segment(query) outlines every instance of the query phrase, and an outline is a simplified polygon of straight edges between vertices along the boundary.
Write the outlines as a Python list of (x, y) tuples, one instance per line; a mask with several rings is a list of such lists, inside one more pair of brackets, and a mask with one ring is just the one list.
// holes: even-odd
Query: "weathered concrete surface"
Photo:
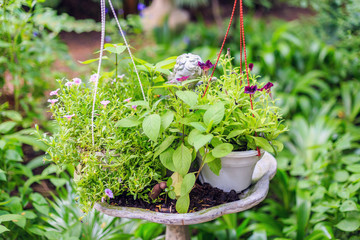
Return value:
[(166, 226), (166, 230), (165, 239), (168, 240), (190, 240), (190, 236), (189, 227), (186, 225), (168, 225)]
[(277, 166), (276, 159), (270, 154), (266, 152), (261, 160), (256, 165), (253, 176), (253, 182), (249, 189), (246, 190), (240, 194), (240, 200), (233, 202), (224, 204), (196, 212), (183, 214), (160, 213), (148, 210), (136, 208), (112, 206), (106, 203), (96, 203), (94, 207), (97, 210), (111, 216), (118, 217), (142, 219), (158, 223), (169, 225), (188, 225), (201, 223), (210, 221), (223, 215), (232, 213), (241, 212), (251, 208), (264, 200), (268, 192), (270, 179), (271, 180), (276, 172)]

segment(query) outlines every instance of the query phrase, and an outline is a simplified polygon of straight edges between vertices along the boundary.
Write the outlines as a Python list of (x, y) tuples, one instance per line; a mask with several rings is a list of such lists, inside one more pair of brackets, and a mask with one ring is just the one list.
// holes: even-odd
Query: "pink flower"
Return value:
[(132, 105), (132, 107), (131, 105), (132, 109), (136, 110), (137, 109), (137, 105)]
[(121, 74), (123, 75), (118, 75), (119, 80), (120, 79), (123, 79), (125, 75), (126, 74)]
[(106, 107), (106, 106), (111, 102), (107, 100), (106, 101), (102, 101), (100, 102), (104, 107), (105, 109)]
[(82, 82), (83, 81), (79, 78), (73, 78), (73, 83), (77, 85), (80, 85)]
[(128, 102), (129, 103), (132, 98), (128, 98), (124, 100), (124, 102)]
[(59, 88), (55, 90), (50, 92), (50, 96), (58, 95), (58, 91), (61, 89)]
[(72, 82), (69, 82), (65, 83), (65, 86), (70, 87), (75, 83)]
[(188, 76), (184, 76), (180, 78), (175, 79), (178, 80), (176, 81), (182, 82), (188, 79), (190, 77)]
[(58, 103), (58, 99), (48, 99), (48, 102), (52, 104), (50, 105), (54, 105), (57, 101)]
[(89, 82), (91, 82), (96, 83), (98, 80), (98, 74), (94, 74), (90, 76)]
[(110, 198), (114, 198), (113, 193), (110, 189), (105, 189), (105, 194)]
[(62, 117), (69, 119), (67, 120), (70, 121), (73, 116), (74, 118), (75, 114), (71, 114), (73, 115), (66, 115)]

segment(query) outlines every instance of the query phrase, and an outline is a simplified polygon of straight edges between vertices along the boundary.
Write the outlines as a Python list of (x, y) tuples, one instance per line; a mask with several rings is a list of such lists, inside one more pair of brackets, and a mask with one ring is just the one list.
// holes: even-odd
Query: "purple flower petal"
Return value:
[(250, 70), (251, 72), (252, 70), (254, 66), (254, 65), (255, 64), (251, 63), (248, 65)]
[(180, 78), (175, 79), (178, 81), (181, 82), (185, 81), (190, 77), (188, 76), (184, 76)]
[(143, 11), (146, 7), (146, 5), (142, 3), (138, 3), (137, 8), (139, 12)]
[(254, 86), (246, 86), (244, 92), (245, 93), (250, 94), (254, 94), (257, 90), (257, 85), (252, 85)]
[(105, 194), (110, 198), (114, 198), (113, 193), (110, 189), (105, 189)]
[(203, 63), (199, 61), (198, 60), (198, 65), (202, 70), (206, 71), (213, 67), (215, 65), (213, 64), (212, 64), (210, 60), (208, 60), (204, 63)]

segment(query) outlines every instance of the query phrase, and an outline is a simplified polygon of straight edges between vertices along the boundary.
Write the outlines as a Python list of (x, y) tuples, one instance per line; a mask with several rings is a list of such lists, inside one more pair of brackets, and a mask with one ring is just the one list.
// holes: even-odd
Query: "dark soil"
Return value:
[[(194, 188), (190, 194), (190, 203), (189, 212), (195, 212), (222, 204), (239, 200), (238, 194), (233, 190), (229, 192), (225, 192), (217, 188), (213, 188), (210, 184), (206, 183), (202, 185), (196, 184)], [(116, 196), (112, 199), (110, 199), (110, 204), (115, 206), (132, 207), (147, 209), (153, 211), (157, 212), (172, 213), (177, 213), (176, 208), (175, 210), (176, 201), (169, 198), (165, 196), (163, 197), (159, 197), (159, 201), (155, 203), (148, 203), (140, 199), (134, 200), (133, 196), (123, 193), (122, 195)]]

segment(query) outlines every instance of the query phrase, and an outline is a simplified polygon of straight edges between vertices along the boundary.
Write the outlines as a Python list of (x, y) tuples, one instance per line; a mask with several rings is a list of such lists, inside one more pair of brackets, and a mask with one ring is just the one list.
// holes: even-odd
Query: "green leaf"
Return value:
[(0, 225), (0, 234), (1, 234), (7, 231), (11, 231), (9, 229), (2, 225)]
[(7, 177), (6, 179), (6, 174), (4, 170), (0, 169), (0, 181), (6, 181)]
[(129, 116), (131, 117), (124, 118), (118, 121), (115, 125), (115, 127), (122, 127), (127, 128), (137, 126), (142, 123), (141, 122), (138, 118), (139, 117), (133, 116)]
[(197, 135), (200, 135), (201, 134), (200, 131), (196, 130), (198, 129), (194, 129), (189, 133), (188, 138), (188, 143), (192, 146), (194, 146)]
[(335, 180), (339, 182), (343, 182), (347, 180), (349, 177), (349, 173), (347, 171), (343, 170), (340, 170), (335, 172), (335, 177), (334, 175)]
[(198, 96), (195, 92), (191, 91), (177, 91), (176, 94), (180, 99), (191, 107), (195, 106), (197, 104), (197, 100)]
[(205, 161), (205, 163), (209, 163), (215, 160), (216, 158), (212, 155), (211, 151), (210, 153), (206, 154)]
[(126, 50), (126, 46), (125, 46), (121, 44), (110, 44), (108, 43), (104, 45), (104, 50), (108, 51), (110, 53), (120, 54)]
[(172, 111), (168, 111), (162, 116), (161, 117), (161, 126), (163, 130), (166, 130), (170, 125), (173, 121), (174, 117), (174, 113)]
[(255, 140), (256, 147), (257, 146), (265, 150), (265, 151), (272, 152), (273, 152), (273, 149), (269, 142), (265, 138), (259, 137), (250, 136)]
[(221, 168), (221, 159), (217, 158), (216, 159), (208, 163), (207, 163), (211, 171), (218, 176), (219, 176), (219, 175)]
[(202, 135), (204, 134), (200, 134), (195, 137), (194, 145), (196, 152), (202, 147), (204, 146), (212, 140), (213, 136), (212, 134)]
[(151, 108), (149, 107), (149, 103), (147, 101), (139, 100), (137, 101), (130, 102), (124, 105), (127, 106), (132, 106), (134, 105), (139, 106), (143, 106), (147, 108)]
[(8, 121), (7, 122), (1, 123), (0, 126), (0, 134), (5, 134), (11, 131), (17, 124), (16, 122)]
[(229, 133), (227, 137), (227, 139), (233, 138), (239, 135), (244, 133), (245, 131), (246, 133), (246, 129), (241, 129), (243, 130), (234, 130)]
[(2, 115), (5, 116), (10, 119), (14, 121), (18, 122), (22, 121), (23, 118), (22, 118), (21, 114), (16, 111), (12, 110), (6, 110), (8, 111), (4, 111), (3, 110)]
[(282, 151), (284, 146), (282, 142), (276, 140), (272, 140), (271, 143), (275, 148), (276, 146), (277, 151), (280, 152)]
[(50, 178), (50, 182), (56, 186), (58, 188), (64, 186), (68, 181), (66, 179), (60, 178)]
[(0, 218), (0, 223), (10, 221), (16, 220), (25, 219), (25, 217), (18, 214), (4, 214), (6, 215), (1, 215)]
[(157, 114), (153, 114), (151, 115), (146, 117), (144, 120), (142, 125), (144, 133), (148, 136), (151, 140), (156, 142), (159, 135), (161, 123), (161, 117)]
[(229, 143), (223, 143), (219, 145), (218, 145), (212, 150), (212, 154), (215, 158), (219, 158), (224, 157), (231, 153), (233, 149), (233, 145)]
[(195, 183), (196, 178), (195, 177), (194, 173), (188, 173), (183, 179), (181, 187), (181, 196), (185, 195), (190, 193)]
[(192, 122), (188, 124), (193, 127), (202, 133), (206, 132), (206, 126), (201, 122)]
[[(99, 58), (94, 58), (96, 59), (91, 59), (84, 61), (79, 61), (79, 63), (84, 64), (89, 64), (94, 62), (99, 61)], [(107, 56), (103, 56), (102, 59), (102, 60), (106, 60), (109, 58)]]
[(341, 220), (338, 224), (334, 225), (339, 229), (346, 232), (352, 232), (357, 230), (360, 226), (360, 220), (355, 218), (348, 218)]
[(190, 198), (188, 194), (183, 196), (182, 196), (177, 200), (176, 205), (176, 209), (178, 213), (187, 213), (190, 203)]
[(204, 122), (206, 126), (210, 126), (209, 125), (212, 121), (212, 126), (215, 126), (221, 122), (224, 117), (225, 111), (224, 104), (220, 102), (213, 105), (208, 108), (203, 117)]
[(175, 151), (173, 155), (173, 160), (174, 166), (177, 172), (178, 172), (183, 176), (187, 174), (190, 168), (191, 162), (192, 157), (191, 152), (184, 144), (181, 144)]
[(344, 201), (340, 207), (340, 211), (343, 212), (354, 211), (358, 211), (358, 209), (355, 202), (351, 200), (348, 200)]
[(176, 63), (176, 58), (178, 57), (170, 57), (160, 62), (158, 62), (155, 66), (155, 68), (170, 69), (172, 69)]
[(178, 172), (174, 172), (171, 176), (172, 182), (171, 186), (174, 188), (174, 192), (176, 196), (180, 196), (181, 191), (181, 187), (183, 179), (183, 178)]
[(17, 151), (12, 149), (8, 149), (7, 151), (6, 149), (5, 155), (5, 159), (10, 160), (21, 162), (23, 161), (21, 156)]
[(167, 137), (160, 145), (157, 149), (154, 154), (154, 158), (156, 158), (158, 156), (168, 148), (173, 142), (177, 137), (176, 137), (172, 135), (171, 135)]
[(0, 40), (0, 48), (7, 48), (11, 47), (11, 43), (10, 43)]
[(165, 167), (171, 171), (176, 171), (175, 168), (173, 161), (173, 155), (175, 150), (171, 148), (160, 154), (160, 160), (161, 162), (164, 166)]

